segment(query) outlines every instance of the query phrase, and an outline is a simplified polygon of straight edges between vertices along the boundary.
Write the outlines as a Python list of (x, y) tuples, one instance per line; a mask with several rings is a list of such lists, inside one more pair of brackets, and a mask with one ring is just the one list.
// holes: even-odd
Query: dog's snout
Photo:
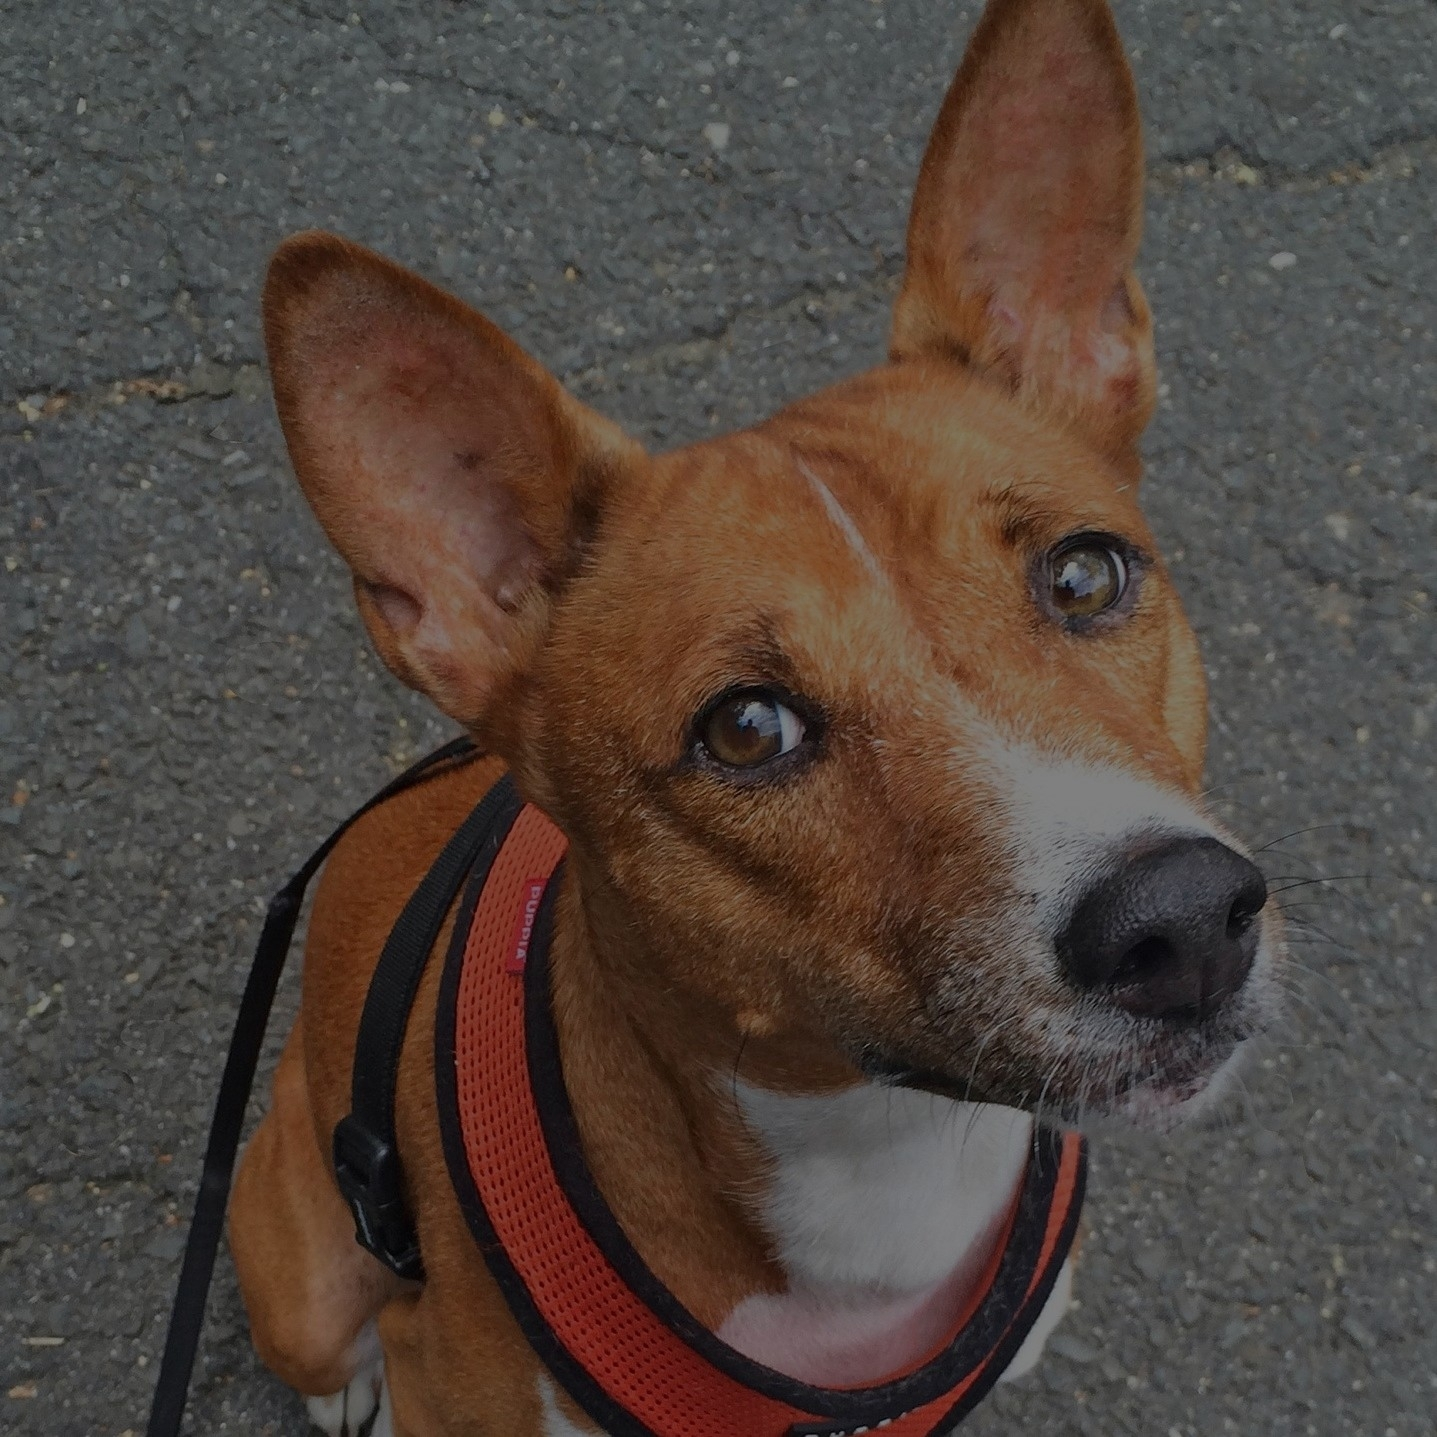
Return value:
[(1177, 1022), (1198, 1021), (1214, 1013), (1241, 988), (1250, 971), (1260, 936), (1256, 918), (1268, 899), (1265, 879), (1253, 863), (1213, 837), (1185, 838), (1139, 857), (1097, 882), (1083, 897), (1056, 946), (1070, 978), (1085, 990), (1104, 992), (1118, 1006), (1135, 1015)]

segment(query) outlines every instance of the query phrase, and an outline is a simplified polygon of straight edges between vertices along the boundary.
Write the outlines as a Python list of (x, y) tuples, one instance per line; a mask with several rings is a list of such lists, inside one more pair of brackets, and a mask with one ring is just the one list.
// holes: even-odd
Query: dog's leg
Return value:
[(332, 1437), (352, 1433), (373, 1413), (382, 1383), (382, 1361), (373, 1318), (402, 1284), (355, 1243), (352, 1222), (319, 1147), (308, 1096), (299, 1024), (295, 1025), (275, 1073), (271, 1107), (245, 1153), (236, 1182), (230, 1220), (230, 1243), (256, 1348), (266, 1364), (297, 1391), (312, 1398), (311, 1416)]
[[(377, 1418), (369, 1437), (379, 1437), (382, 1423), (385, 1437), (390, 1437), (392, 1428), (388, 1425), (388, 1405), (382, 1355), (363, 1365), (342, 1389), (328, 1396), (311, 1396), (304, 1400), (311, 1423), (330, 1437), (356, 1437), (365, 1422), (381, 1407), (384, 1412), (383, 1420)], [(363, 1340), (372, 1341), (374, 1352), (379, 1353), (377, 1332), (372, 1324), (364, 1330)]]

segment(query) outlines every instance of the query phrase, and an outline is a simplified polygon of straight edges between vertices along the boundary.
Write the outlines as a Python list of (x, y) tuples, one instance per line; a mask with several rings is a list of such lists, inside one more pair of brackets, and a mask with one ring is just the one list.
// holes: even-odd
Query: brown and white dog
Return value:
[[(493, 757), (409, 791), (361, 821), (329, 860), (308, 939), (301, 1009), (236, 1187), (230, 1237), (258, 1351), (331, 1434), (369, 1418), (386, 1437), (566, 1437), (595, 1430), (550, 1378), (518, 1330), (461, 1217), (442, 1156), (432, 1076), (437, 963), (424, 979), (399, 1077), (398, 1133), (428, 1278), (402, 1283), (358, 1247), (329, 1163), (329, 1133), (345, 1112), (358, 1017), (382, 940), (414, 885), (479, 795), (505, 769), (570, 840), (550, 962), (562, 1068), (589, 1165), (608, 1204), (651, 1269), (701, 1322), (750, 1357), (815, 1383), (869, 1382), (925, 1351), (988, 1258), (1026, 1158), (1035, 1110), (1065, 1122), (1106, 1115), (1163, 1128), (1202, 1108), (1276, 1009), (1281, 941), (1260, 874), (1201, 806), (1206, 690), (1196, 644), (1137, 502), (1138, 450), (1155, 391), (1149, 311), (1132, 267), (1139, 243), (1144, 158), (1133, 82), (1104, 0), (991, 0), (935, 126), (918, 179), (888, 364), (792, 405), (753, 429), (656, 457), (582, 405), (483, 316), (384, 259), (327, 234), (296, 236), (274, 258), (263, 303), (278, 408), (300, 484), (353, 574), (359, 612), (385, 664), (470, 731)], [(1068, 1272), (1008, 1375), (1030, 1367), (1067, 1303)]]

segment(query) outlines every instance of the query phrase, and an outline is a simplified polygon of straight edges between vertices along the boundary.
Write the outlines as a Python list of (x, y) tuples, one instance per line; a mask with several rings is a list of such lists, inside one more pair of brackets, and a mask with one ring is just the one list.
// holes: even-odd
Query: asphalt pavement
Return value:
[[(880, 357), (916, 160), (975, 8), (915, 0), (479, 3), (135, 5), (9, 0), (0, 12), (0, 1256), (0, 1433), (112, 1437), (141, 1430), (227, 1032), (265, 897), (336, 819), (449, 730), (383, 673), (363, 641), (343, 578), (289, 478), (262, 368), (256, 297), (267, 253), (287, 231), (323, 224), (391, 253), (480, 305), (595, 405), (661, 446), (734, 426)], [(1144, 95), (1151, 179), (1144, 261), (1163, 383), (1145, 492), (1211, 666), (1213, 799), (1262, 853), (1297, 929), (1291, 1017), (1222, 1123), (1166, 1141), (1115, 1136), (1098, 1140), (1079, 1302), (1037, 1373), (991, 1400), (971, 1433), (1421, 1437), (1437, 1431), (1437, 951), (1437, 336), (1437, 7), (1428, 0), (1211, 4), (1126, 0), (1117, 7)], [(301, 1434), (300, 1406), (258, 1367), (224, 1266), (198, 1372), (193, 1432)]]

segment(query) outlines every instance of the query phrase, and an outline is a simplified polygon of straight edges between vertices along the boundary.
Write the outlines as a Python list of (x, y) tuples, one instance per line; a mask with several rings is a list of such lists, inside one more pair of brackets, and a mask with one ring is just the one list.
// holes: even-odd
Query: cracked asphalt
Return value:
[[(474, 3), (161, 5), (9, 0), (0, 29), (0, 1129), (0, 1432), (110, 1437), (141, 1430), (227, 1032), (266, 896), (335, 821), (447, 729), (382, 673), (363, 642), (342, 577), (289, 479), (261, 365), (256, 296), (268, 251), (289, 230), (324, 224), (387, 251), (478, 303), (595, 405), (659, 446), (734, 426), (880, 357), (917, 157), (976, 7), (921, 0)], [(1144, 495), (1204, 641), (1212, 680), (1214, 801), (1262, 853), (1297, 930), (1291, 1016), (1223, 1124), (1166, 1141), (1108, 1136), (1098, 1141), (1079, 1305), (1036, 1375), (995, 1397), (969, 1425), (973, 1433), (1419, 1437), (1437, 1430), (1434, 722), (1437, 718), (1437, 85), (1437, 7), (1426, 0), (1222, 4), (1120, 0), (1147, 116), (1151, 179), (1144, 262), (1164, 383)], [(301, 1408), (255, 1362), (228, 1268), (222, 1265), (191, 1408), (194, 1433), (302, 1433)]]

